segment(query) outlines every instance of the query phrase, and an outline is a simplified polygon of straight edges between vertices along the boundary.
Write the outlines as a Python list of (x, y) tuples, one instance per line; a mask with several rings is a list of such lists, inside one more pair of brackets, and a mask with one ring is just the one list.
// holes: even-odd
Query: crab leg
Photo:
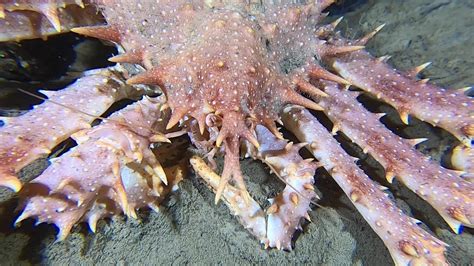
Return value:
[(396, 135), (379, 122), (378, 116), (367, 111), (356, 99), (358, 93), (340, 89), (333, 83), (328, 82), (324, 85), (324, 91), (329, 97), (320, 98), (320, 103), (325, 109), (326, 113), (335, 125), (333, 132), (340, 130), (371, 155), (386, 169), (386, 177), (390, 183), (395, 175), (401, 182), (435, 208), (455, 232), (459, 234), (461, 223), (469, 227), (474, 227), (474, 184), (469, 182), (458, 176), (456, 172), (444, 168), (427, 158), (421, 153), (417, 151), (409, 141)]
[(23, 39), (27, 39), (43, 37), (68, 31), (72, 28), (80, 26), (96, 25), (103, 23), (103, 17), (97, 12), (97, 8), (91, 5), (83, 3), (83, 0), (51, 0), (47, 1), (41, 0), (26, 0), (20, 1), (4, 0), (0, 2), (0, 41), (17, 41)]
[(292, 250), (291, 241), (293, 235), (296, 230), (301, 230), (300, 223), (303, 217), (309, 220), (308, 212), (310, 209), (311, 200), (316, 197), (313, 185), (314, 181), (313, 177), (317, 168), (317, 164), (311, 162), (312, 160), (305, 160), (300, 156), (298, 152), (305, 144), (298, 144), (294, 145), (278, 138), (266, 128), (262, 126), (257, 126), (256, 131), (260, 146), (255, 156), (269, 166), (275, 174), (282, 178), (287, 184), (282, 192), (281, 192), (274, 198), (269, 200), (272, 204), (267, 211), (267, 232), (268, 246), (288, 250)]
[(145, 99), (130, 105), (113, 115), (105, 122), (95, 127), (81, 131), (72, 136), (78, 142), (78, 146), (52, 161), (52, 165), (31, 182), (19, 193), (25, 207), (22, 213), (17, 219), (17, 223), (29, 217), (37, 217), (37, 223), (54, 223), (59, 229), (58, 239), (62, 240), (68, 235), (73, 225), (81, 221), (87, 221), (91, 229), (95, 231), (96, 223), (99, 219), (116, 214), (122, 211), (127, 215), (136, 218), (135, 210), (144, 207), (149, 207), (156, 210), (156, 204), (168, 192), (172, 189), (181, 178), (181, 174), (175, 169), (168, 169), (175, 171), (168, 181), (165, 171), (155, 157), (149, 147), (152, 140), (160, 139), (166, 141), (162, 134), (153, 129), (153, 123), (163, 115), (159, 110), (163, 103), (162, 99)]
[(411, 114), (422, 120), (445, 129), (454, 135), (467, 146), (471, 146), (471, 141), (474, 135), (474, 99), (465, 95), (463, 90), (447, 90), (423, 81), (417, 81), (407, 75), (395, 70), (382, 60), (374, 58), (366, 51), (358, 51), (344, 56), (327, 58), (331, 65), (341, 76), (352, 84), (372, 94), (388, 103), (398, 110), (403, 121), (408, 124), (408, 115)]
[(36, 159), (51, 152), (51, 149), (69, 137), (73, 133), (85, 128), (89, 128), (91, 122), (104, 112), (116, 101), (128, 96), (127, 93), (138, 92), (134, 88), (124, 85), (119, 71), (112, 69), (102, 69), (87, 72), (85, 77), (81, 78), (65, 89), (58, 91), (41, 91), (48, 96), (49, 101), (37, 106), (25, 114), (18, 117), (1, 117), (5, 124), (0, 130), (0, 182), (0, 186), (5, 186), (17, 191), (21, 188), (21, 183), (16, 176), (17, 172)]
[[(302, 218), (310, 219), (307, 213), (310, 209), (311, 200), (316, 196), (313, 186), (313, 178), (317, 165), (301, 158), (297, 151), (304, 145), (294, 145), (286, 141), (277, 139), (268, 129), (260, 125), (256, 127), (258, 140), (260, 144), (258, 151), (254, 146), (248, 145), (252, 156), (261, 160), (265, 163), (288, 184), (285, 188), (276, 198), (269, 200), (272, 204), (267, 211), (267, 218), (259, 204), (246, 193), (227, 183), (222, 192), (222, 197), (229, 208), (239, 219), (244, 226), (248, 230), (267, 247), (275, 247), (279, 249), (292, 250), (291, 239), (296, 229), (301, 229), (300, 224)], [(191, 164), (196, 172), (215, 192), (218, 190), (221, 178), (199, 157), (195, 156), (191, 160)]]
[(446, 245), (416, 225), (416, 220), (404, 214), (389, 198), (374, 181), (373, 181), (354, 163), (354, 159), (345, 152), (325, 128), (307, 111), (301, 108), (293, 107), (283, 114), (282, 120), (287, 128), (294, 133), (299, 140), (310, 143), (309, 148), (313, 154), (331, 174), (335, 180), (371, 227), (383, 241), (397, 265), (410, 265), (447, 264), (444, 254)]

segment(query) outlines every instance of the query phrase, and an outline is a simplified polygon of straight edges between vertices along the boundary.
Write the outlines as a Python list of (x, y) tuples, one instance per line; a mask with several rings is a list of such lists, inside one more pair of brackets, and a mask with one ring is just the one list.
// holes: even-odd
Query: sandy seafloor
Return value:
[[(337, 265), (393, 265), (389, 254), (382, 242), (365, 222), (331, 178), (319, 171), (315, 182), (323, 197), (320, 207), (314, 207), (311, 213), (312, 223), (307, 223), (302, 233), (297, 234), (294, 251), (289, 252), (266, 250), (245, 230), (222, 204), (215, 206), (213, 194), (195, 177), (191, 176), (180, 184), (180, 190), (171, 195), (163, 204), (161, 213), (140, 211), (140, 222), (121, 217), (99, 223), (97, 233), (93, 235), (84, 224), (76, 227), (66, 241), (55, 243), (55, 227), (50, 225), (33, 226), (33, 221), (26, 222), (18, 229), (13, 228), (15, 200), (13, 193), (0, 188), (0, 264), (12, 265), (35, 264), (51, 264), (55, 265), (72, 264), (117, 264), (121, 265), (150, 264), (314, 264)], [(377, 1), (361, 1), (342, 13), (345, 17), (340, 27), (351, 36), (358, 36), (385, 22), (386, 28), (369, 43), (368, 49), (377, 56), (388, 54), (393, 56), (390, 62), (401, 70), (429, 61), (434, 63), (423, 74), (437, 84), (457, 88), (474, 84), (474, 2), (467, 0), (450, 1), (446, 0), (430, 0), (396, 1), (381, 0)], [(474, 246), (473, 229), (466, 230), (460, 235), (454, 235), (432, 208), (395, 182), (391, 185), (381, 178), (383, 171), (377, 168), (370, 158), (364, 157), (361, 163), (381, 184), (390, 187), (400, 207), (425, 223), (424, 227), (450, 245), (447, 256), (452, 265), (468, 265), (474, 262)], [(420, 145), (420, 149), (434, 158), (446, 160), (445, 153), (449, 151), (453, 138), (443, 131), (418, 123), (409, 127), (401, 126), (395, 118), (391, 123), (405, 136), (418, 137), (429, 136), (430, 140)], [(260, 201), (275, 194), (276, 181), (260, 163), (246, 160), (241, 163), (250, 189)], [(39, 172), (44, 162), (24, 173), (24, 180), (32, 179), (32, 174)], [(388, 107), (382, 105), (379, 109), (391, 111)]]

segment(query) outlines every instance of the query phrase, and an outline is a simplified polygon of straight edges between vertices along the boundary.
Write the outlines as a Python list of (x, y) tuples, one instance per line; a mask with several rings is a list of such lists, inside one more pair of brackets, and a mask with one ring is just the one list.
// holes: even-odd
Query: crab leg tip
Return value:
[(258, 150), (260, 148), (260, 144), (255, 136), (253, 136), (249, 131), (248, 134), (245, 134), (246, 139)]
[(400, 118), (405, 125), (409, 125), (409, 114), (406, 112), (402, 111), (401, 113), (400, 111)]
[(415, 146), (419, 144), (428, 140), (428, 138), (418, 138), (414, 139), (407, 139), (408, 143), (409, 141), (411, 145), (414, 146)]
[(453, 219), (446, 219), (446, 217), (444, 217), (446, 222), (455, 234), (461, 234), (463, 231), (463, 225), (459, 222)]
[(56, 237), (56, 242), (60, 242), (66, 239), (66, 238), (69, 234), (70, 230), (65, 229), (61, 228), (59, 228), (59, 232)]
[(22, 187), (22, 185), (20, 181), (16, 176), (10, 175), (5, 175), (7, 176), (0, 177), (0, 186), (8, 187), (9, 188), (15, 192), (18, 192)]
[(160, 165), (153, 167), (154, 172), (158, 175), (161, 181), (166, 185), (168, 185), (168, 181), (165, 173), (164, 170), (161, 165)]
[(171, 143), (171, 140), (167, 138), (164, 134), (160, 133), (157, 133), (153, 135), (149, 138), (150, 143), (151, 142), (160, 142)]
[(17, 227), (19, 226), (22, 221), (30, 217), (30, 213), (29, 215), (26, 211), (24, 211), (19, 215), (21, 216), (18, 216), (14, 223), (14, 226)]
[(94, 233), (96, 233), (96, 226), (97, 226), (96, 222), (90, 222), (88, 223), (90, 230)]

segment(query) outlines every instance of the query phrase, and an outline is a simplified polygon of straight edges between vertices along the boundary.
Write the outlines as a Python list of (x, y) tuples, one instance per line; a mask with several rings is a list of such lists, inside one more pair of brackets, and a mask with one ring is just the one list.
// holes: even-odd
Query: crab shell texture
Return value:
[[(0, 1), (3, 32), (14, 28), (12, 24), (21, 22), (17, 32), (2, 35), (5, 40), (41, 37), (70, 29), (77, 33), (115, 43), (122, 52), (109, 60), (121, 64), (137, 64), (140, 71), (132, 76), (121, 66), (90, 72), (62, 92), (46, 93), (50, 101), (23, 116), (9, 119), (0, 131), (3, 142), (1, 147), (0, 184), (20, 191), (21, 205), (24, 209), (17, 222), (33, 216), (40, 222), (54, 223), (59, 229), (58, 239), (64, 239), (75, 224), (85, 221), (94, 232), (98, 220), (123, 212), (130, 217), (137, 218), (136, 210), (142, 208), (158, 209), (156, 204), (170, 191), (175, 189), (183, 174), (179, 166), (163, 167), (151, 149), (153, 143), (163, 143), (182, 132), (187, 133), (199, 152), (207, 157), (208, 164), (198, 156), (192, 156), (190, 162), (195, 171), (216, 194), (215, 201), (223, 200), (244, 226), (266, 247), (291, 250), (293, 233), (300, 228), (302, 218), (309, 219), (310, 205), (316, 197), (313, 185), (316, 168), (323, 167), (329, 172), (370, 226), (384, 242), (396, 265), (446, 265), (446, 244), (418, 225), (418, 221), (400, 210), (380, 185), (369, 178), (309, 110), (322, 111), (333, 124), (332, 133), (344, 132), (348, 138), (372, 156), (385, 168), (387, 180), (391, 183), (395, 176), (405, 186), (431, 205), (457, 234), (463, 226), (474, 227), (474, 185), (466, 174), (444, 168), (412, 147), (420, 141), (402, 139), (379, 122), (380, 116), (367, 111), (357, 100), (361, 90), (393, 106), (399, 113), (403, 122), (408, 123), (410, 115), (446, 130), (461, 142), (454, 163), (461, 170), (472, 171), (471, 145), (474, 132), (474, 101), (461, 90), (446, 90), (416, 77), (426, 64), (403, 73), (386, 64), (386, 57), (374, 58), (363, 47), (382, 27), (357, 40), (346, 39), (335, 29), (338, 23), (322, 24), (326, 16), (323, 11), (335, 1), (330, 0), (277, 3), (238, 1), (127, 1), (123, 0), (67, 1)], [(248, 192), (239, 160), (242, 154), (264, 162), (286, 185), (285, 189), (270, 201), (271, 205), (264, 211)], [(16, 176), (18, 171), (71, 135), (78, 145), (54, 161), (46, 171), (24, 187)], [(99, 125), (90, 128), (90, 123), (113, 103), (124, 98), (142, 99), (113, 114)], [(302, 143), (292, 145), (279, 131), (275, 122), (280, 123)], [(59, 123), (48, 133), (48, 122), (40, 122), (52, 108), (57, 113), (52, 120)], [(224, 155), (224, 164), (221, 176), (215, 173), (213, 156)], [(305, 145), (319, 163), (301, 157), (298, 151)], [(163, 95), (156, 98), (140, 97), (151, 89), (160, 89)], [(85, 87), (82, 101), (74, 101)], [(21, 149), (27, 145), (35, 145), (33, 149)], [(68, 13), (82, 15), (71, 18)], [(27, 27), (24, 19), (32, 21)]]

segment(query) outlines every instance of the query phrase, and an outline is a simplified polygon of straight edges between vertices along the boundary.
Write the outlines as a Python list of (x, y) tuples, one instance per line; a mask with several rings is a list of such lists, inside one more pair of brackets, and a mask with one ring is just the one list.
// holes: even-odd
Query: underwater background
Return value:
[[(91, 233), (85, 224), (77, 225), (65, 242), (55, 242), (55, 226), (43, 224), (34, 227), (34, 220), (25, 221), (20, 228), (12, 228), (17, 215), (15, 194), (0, 187), (0, 265), (50, 264), (57, 265), (70, 264), (74, 265), (111, 264), (126, 265), (145, 264), (286, 264), (365, 265), (389, 265), (393, 263), (383, 243), (358, 213), (335, 182), (324, 171), (318, 171), (315, 178), (322, 200), (318, 202), (322, 207), (314, 207), (310, 214), (313, 222), (303, 225), (304, 230), (295, 236), (295, 249), (290, 252), (264, 249), (238, 222), (223, 204), (214, 205), (214, 194), (192, 174), (180, 184), (180, 189), (163, 202), (160, 213), (139, 211), (140, 221), (120, 217), (99, 222), (96, 234)], [(470, 0), (395, 0), (367, 0), (363, 1), (340, 1), (338, 5), (331, 7), (329, 21), (345, 16), (338, 27), (348, 37), (358, 37), (385, 23), (385, 28), (368, 43), (368, 50), (375, 56), (392, 55), (390, 63), (402, 71), (429, 61), (434, 63), (422, 74), (436, 84), (452, 88), (474, 85), (474, 2)], [(31, 89), (37, 87), (60, 88), (71, 82), (82, 70), (109, 65), (106, 59), (115, 51), (97, 40), (85, 39), (72, 34), (51, 37), (46, 41), (38, 40), (0, 44), (0, 115), (14, 114), (38, 101), (19, 93), (15, 88)], [(398, 183), (388, 184), (383, 177), (383, 169), (369, 156), (363, 155), (358, 163), (377, 181), (390, 188), (399, 207), (425, 223), (424, 227), (448, 244), (448, 261), (454, 265), (468, 265), (474, 263), (474, 243), (473, 230), (466, 228), (462, 235), (455, 235), (432, 208)], [(361, 101), (372, 111), (381, 111), (392, 114), (382, 120), (402, 136), (430, 138), (418, 147), (421, 151), (446, 165), (455, 139), (445, 132), (417, 121), (409, 126), (403, 125), (393, 109), (366, 97), (360, 97)], [(261, 163), (244, 160), (241, 165), (249, 188), (258, 200), (263, 200), (282, 187)], [(48, 163), (43, 158), (22, 171), (22, 181), (30, 180), (40, 173)], [(353, 147), (353, 153), (361, 155), (360, 149)]]

